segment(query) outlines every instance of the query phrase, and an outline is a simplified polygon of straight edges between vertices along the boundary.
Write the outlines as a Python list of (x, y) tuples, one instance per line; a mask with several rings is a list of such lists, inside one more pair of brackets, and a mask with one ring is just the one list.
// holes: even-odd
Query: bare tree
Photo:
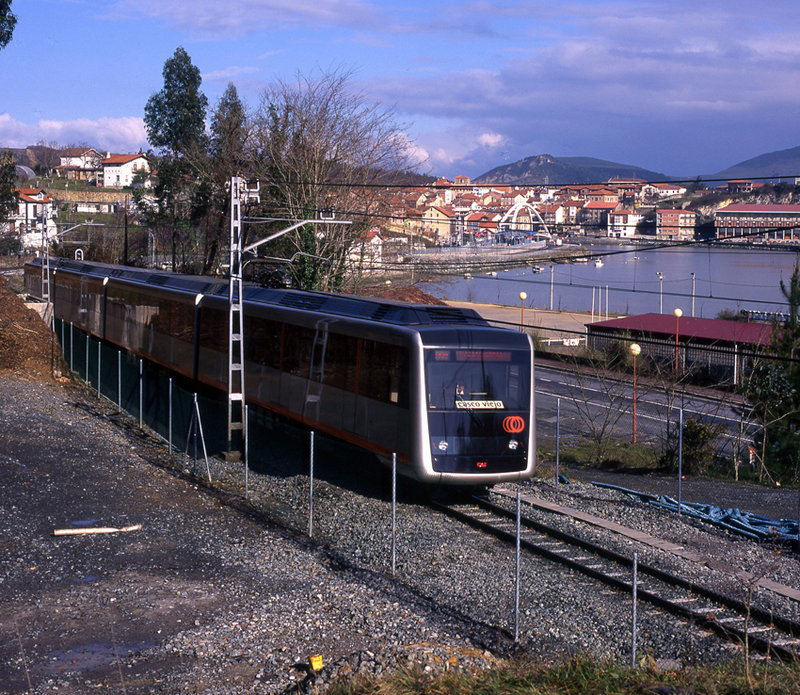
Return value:
[[(578, 417), (583, 426), (583, 432), (593, 444), (596, 463), (604, 464), (612, 457), (616, 442), (620, 440), (618, 433), (620, 427), (628, 428), (632, 393), (627, 380), (620, 378), (620, 370), (627, 370), (627, 353), (622, 347), (616, 345), (607, 351), (592, 351), (578, 357), (572, 374), (573, 402)], [(650, 387), (641, 381), (638, 391), (640, 397), (645, 395)]]
[(58, 143), (40, 140), (36, 145), (30, 148), (35, 154), (36, 160), (36, 167), (39, 173), (45, 176), (51, 176), (53, 172), (60, 163), (60, 158), (59, 154), (62, 148)]
[(301, 254), (299, 263), (292, 270), (297, 283), (306, 288), (337, 289), (358, 274), (358, 266), (348, 266), (354, 244), (363, 241), (380, 208), (380, 199), (373, 186), (392, 183), (394, 178), (412, 165), (409, 142), (395, 121), (392, 110), (369, 102), (363, 94), (350, 91), (350, 72), (334, 71), (315, 77), (298, 76), (294, 82), (278, 82), (264, 92), (253, 120), (253, 135), (256, 152), (256, 173), (263, 182), (262, 201), (271, 216), (293, 219), (316, 218), (321, 210), (335, 207), (340, 217), (353, 220), (353, 225), (305, 225), (267, 253), (276, 256)]

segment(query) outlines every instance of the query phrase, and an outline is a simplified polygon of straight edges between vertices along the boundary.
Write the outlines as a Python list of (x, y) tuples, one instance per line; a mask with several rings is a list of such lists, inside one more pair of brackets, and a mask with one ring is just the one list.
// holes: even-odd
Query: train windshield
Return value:
[(439, 411), (509, 411), (528, 410), (530, 395), (530, 352), (519, 350), (476, 349), (437, 349), (426, 350), (426, 383), (429, 409)]

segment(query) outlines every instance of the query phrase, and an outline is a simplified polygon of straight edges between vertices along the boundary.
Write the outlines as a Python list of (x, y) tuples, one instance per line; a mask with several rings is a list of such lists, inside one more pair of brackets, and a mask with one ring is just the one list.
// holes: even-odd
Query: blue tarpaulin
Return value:
[[(736, 508), (725, 508), (708, 504), (680, 501), (680, 513), (714, 525), (753, 539), (786, 542), (794, 542), (798, 540), (798, 521), (786, 519), (776, 520), (756, 513), (744, 512)], [(648, 504), (677, 512), (678, 508), (678, 501), (666, 495), (653, 495), (605, 483), (591, 482), (596, 486), (616, 490)]]

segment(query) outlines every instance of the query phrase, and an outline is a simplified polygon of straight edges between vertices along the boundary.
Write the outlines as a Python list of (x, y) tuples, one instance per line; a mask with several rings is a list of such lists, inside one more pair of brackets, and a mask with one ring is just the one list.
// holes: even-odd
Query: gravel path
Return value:
[[(237, 491), (242, 481), (242, 465), (213, 462), (214, 491), (204, 489), (153, 440), (83, 389), (0, 379), (0, 474), (3, 480), (0, 586), (0, 691), (12, 693), (85, 693), (100, 685), (137, 693), (268, 693), (290, 691), (313, 678), (303, 666), (311, 654), (322, 654), (325, 667), (315, 680), (321, 689), (334, 678), (354, 672), (380, 673), (412, 662), (427, 670), (484, 668), (518, 650), (546, 660), (585, 653), (626, 662), (630, 657), (630, 599), (539, 559), (524, 559), (520, 645), (513, 645), (513, 552), (503, 545), (430, 511), (401, 485), (397, 541), (397, 576), (390, 577), (391, 512), (382, 475), (374, 470), (346, 483), (352, 460), (335, 447), (320, 444), (313, 543), (305, 536), (308, 478), (294, 471), (251, 474), (248, 505)], [(523, 489), (686, 545), (795, 586), (800, 585), (797, 557), (776, 548), (763, 547), (635, 503), (615, 492), (577, 483), (567, 489), (539, 481), (522, 485)], [(640, 608), (641, 652), (664, 665), (739, 658), (737, 650), (654, 609)], [(734, 591), (741, 589), (727, 576), (641, 546), (642, 560), (682, 570)], [(141, 531), (107, 535), (53, 537), (53, 529), (142, 524)], [(756, 599), (789, 613), (797, 608), (761, 594)], [(634, 547), (619, 537), (610, 541), (630, 553)], [(602, 532), (587, 527), (579, 533), (600, 538)], [(557, 520), (575, 532), (576, 522)]]

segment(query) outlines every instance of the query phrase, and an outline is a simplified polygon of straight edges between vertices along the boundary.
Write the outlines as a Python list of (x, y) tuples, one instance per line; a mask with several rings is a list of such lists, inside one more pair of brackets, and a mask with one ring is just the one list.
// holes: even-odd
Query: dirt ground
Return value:
[[(31, 678), (36, 692), (80, 693), (88, 691), (61, 683), (61, 673), (78, 670), (93, 687), (117, 687), (116, 653), (133, 653), (180, 631), (187, 624), (203, 624), (235, 606), (231, 587), (248, 586), (249, 579), (227, 558), (209, 552), (203, 538), (234, 533), (247, 539), (264, 533), (263, 525), (235, 513), (219, 501), (153, 463), (166, 454), (162, 446), (104, 410), (79, 387), (61, 376), (51, 333), (34, 311), (27, 309), (0, 276), (0, 479), (3, 485), (0, 589), (0, 692), (35, 692), (26, 681)], [(740, 486), (741, 508), (771, 509), (771, 516), (793, 516), (797, 491), (769, 491)], [(124, 675), (128, 693), (148, 692), (155, 680), (182, 669), (176, 658), (159, 663), (134, 663)], [(53, 529), (85, 524), (121, 527), (144, 522), (145, 531), (103, 536), (54, 538)], [(734, 484), (698, 480), (685, 483), (684, 498), (713, 503), (715, 493)], [(673, 480), (641, 478), (609, 481), (648, 492), (672, 492)], [(418, 289), (397, 287), (376, 296), (428, 303), (439, 303)], [(599, 478), (590, 472), (580, 476)]]
[(13, 376), (21, 379), (52, 381), (62, 373), (63, 364), (59, 357), (52, 333), (43, 322), (37, 312), (26, 307), (24, 303), (9, 287), (5, 277), (0, 276), (0, 375)]

